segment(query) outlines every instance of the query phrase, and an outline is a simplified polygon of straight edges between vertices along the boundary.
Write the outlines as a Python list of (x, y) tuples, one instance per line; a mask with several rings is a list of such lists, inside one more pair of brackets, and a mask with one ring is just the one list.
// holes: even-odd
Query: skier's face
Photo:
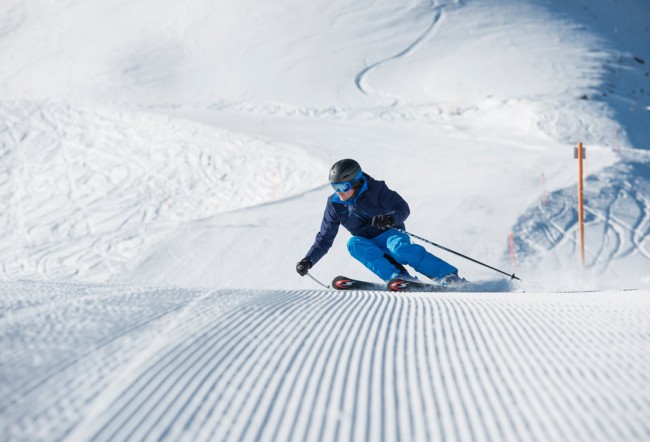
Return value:
[(341, 201), (345, 201), (349, 199), (354, 195), (355, 189), (353, 188), (345, 192), (337, 192), (337, 194), (339, 198)]

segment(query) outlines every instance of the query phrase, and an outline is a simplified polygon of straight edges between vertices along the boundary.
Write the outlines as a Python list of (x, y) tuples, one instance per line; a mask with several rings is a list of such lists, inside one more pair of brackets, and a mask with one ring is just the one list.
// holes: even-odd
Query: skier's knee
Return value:
[(348, 250), (351, 255), (356, 257), (358, 248), (363, 242), (364, 240), (365, 239), (357, 236), (353, 236), (348, 240), (347, 244), (347, 248)]
[(426, 253), (426, 251), (423, 247), (410, 243), (397, 242), (388, 246), (391, 253), (398, 261), (414, 266), (418, 265), (422, 260)]

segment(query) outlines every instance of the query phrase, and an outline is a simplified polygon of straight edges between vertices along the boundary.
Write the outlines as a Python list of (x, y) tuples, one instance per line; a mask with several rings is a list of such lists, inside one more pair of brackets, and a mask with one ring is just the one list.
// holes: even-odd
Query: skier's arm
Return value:
[(313, 266), (329, 251), (339, 230), (340, 222), (332, 203), (328, 201), (324, 214), (319, 233), (316, 236), (315, 241), (305, 258), (309, 260)]
[(398, 225), (403, 224), (410, 214), (410, 209), (408, 203), (396, 192), (392, 190), (384, 183), (381, 190), (380, 197), (380, 201), (382, 202), (382, 206), (387, 208), (385, 215), (389, 215), (392, 217), (393, 221), (392, 225)]

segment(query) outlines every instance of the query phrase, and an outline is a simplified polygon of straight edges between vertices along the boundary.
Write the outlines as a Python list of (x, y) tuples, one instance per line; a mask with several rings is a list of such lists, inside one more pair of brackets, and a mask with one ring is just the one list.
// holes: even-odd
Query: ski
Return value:
[(445, 286), (431, 282), (405, 280), (401, 278), (393, 278), (387, 283), (379, 283), (360, 280), (343, 276), (336, 276), (332, 282), (332, 287), (336, 290), (360, 290), (383, 291), (387, 290), (395, 292), (510, 292), (514, 290), (513, 284), (510, 280), (504, 279), (479, 281), (473, 282), (465, 282), (457, 285)]
[(337, 290), (380, 290), (385, 291), (387, 286), (383, 283), (377, 283), (359, 280), (354, 279), (343, 276), (338, 276), (333, 279), (332, 283), (332, 287)]
[(420, 281), (412, 281), (399, 278), (393, 278), (386, 284), (389, 291), (416, 292), (508, 292), (513, 291), (514, 287), (511, 281), (506, 279), (471, 282), (465, 282), (454, 285), (444, 286), (439, 284)]
[(412, 281), (397, 277), (390, 280), (387, 284), (387, 290), (392, 291), (400, 292), (398, 291), (419, 292), (431, 292), (450, 291), (448, 287), (433, 283), (429, 283), (420, 281)]

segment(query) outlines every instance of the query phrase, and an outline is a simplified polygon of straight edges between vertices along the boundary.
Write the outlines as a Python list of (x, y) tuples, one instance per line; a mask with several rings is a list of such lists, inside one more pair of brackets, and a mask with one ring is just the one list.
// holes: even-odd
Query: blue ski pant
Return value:
[(410, 237), (406, 234), (390, 229), (374, 238), (369, 239), (353, 235), (347, 243), (348, 250), (352, 256), (363, 264), (384, 281), (388, 281), (400, 271), (383, 255), (388, 254), (400, 264), (409, 265), (418, 272), (432, 279), (437, 279), (447, 274), (457, 272), (458, 269), (430, 253), (422, 246), (411, 242)]

